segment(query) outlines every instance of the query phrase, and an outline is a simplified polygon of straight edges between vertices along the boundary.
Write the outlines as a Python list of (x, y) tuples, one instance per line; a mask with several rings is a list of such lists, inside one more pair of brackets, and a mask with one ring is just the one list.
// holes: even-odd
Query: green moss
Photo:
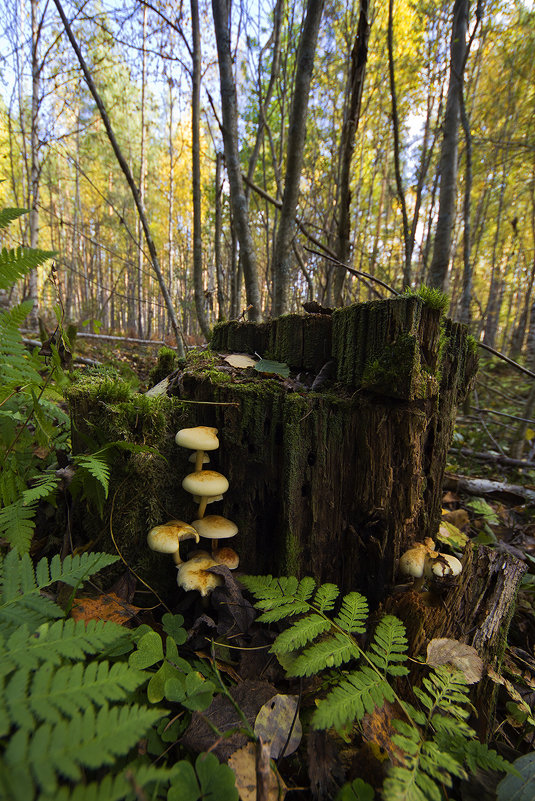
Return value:
[(428, 376), (424, 376), (421, 366), (417, 339), (411, 334), (401, 334), (393, 344), (383, 349), (381, 354), (367, 363), (364, 369), (362, 377), (362, 387), (388, 396), (409, 399), (428, 397)]
[(290, 530), (287, 530), (285, 534), (285, 545), (284, 562), (281, 566), (281, 572), (286, 575), (300, 576), (302, 564), (301, 551), (299, 537)]
[(472, 356), (478, 356), (479, 351), (479, 347), (478, 342), (475, 337), (471, 335), (467, 335), (466, 339), (466, 343), (467, 353)]
[(149, 386), (154, 386), (157, 384), (170, 374), (176, 369), (178, 360), (176, 352), (164, 345), (158, 352), (156, 365), (150, 370), (149, 379)]
[(444, 314), (448, 309), (450, 302), (449, 296), (437, 289), (423, 285), (415, 290), (407, 289), (405, 294), (409, 296), (413, 296), (421, 299), (426, 306)]
[(77, 372), (74, 377), (74, 382), (66, 389), (66, 397), (69, 402), (74, 402), (81, 399), (90, 406), (98, 402), (107, 403), (114, 403), (129, 400), (133, 393), (129, 383), (124, 380), (115, 368), (107, 367), (97, 367)]

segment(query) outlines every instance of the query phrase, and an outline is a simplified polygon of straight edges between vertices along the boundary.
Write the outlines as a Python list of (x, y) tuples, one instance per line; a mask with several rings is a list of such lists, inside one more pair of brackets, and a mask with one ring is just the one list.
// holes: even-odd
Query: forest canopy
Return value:
[[(473, 333), (487, 344), (519, 354), (527, 334), (535, 269), (534, 92), (535, 15), (530, 2), (350, 2), (262, 2), (178, 4), (169, 2), (81, 3), (28, 0), (2, 6), (1, 204), (32, 210), (10, 227), (11, 244), (54, 250), (56, 282), (50, 282), (50, 263), (12, 293), (7, 302), (30, 296), (42, 318), (49, 317), (59, 288), (67, 319), (104, 331), (160, 338), (174, 331), (169, 308), (189, 342), (202, 341), (217, 320), (237, 318), (248, 309), (253, 320), (300, 308), (303, 302), (315, 300), (327, 307), (371, 299), (385, 291), (372, 281), (347, 272), (337, 261), (385, 282), (399, 291), (429, 283), (451, 294), (450, 315), (472, 324)], [(116, 153), (120, 152), (132, 179), (127, 179)]]

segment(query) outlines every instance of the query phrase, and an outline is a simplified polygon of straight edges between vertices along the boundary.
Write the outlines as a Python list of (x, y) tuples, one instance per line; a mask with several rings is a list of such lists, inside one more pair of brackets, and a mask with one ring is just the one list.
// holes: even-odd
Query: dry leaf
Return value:
[(284, 751), (284, 756), (288, 756), (298, 748), (302, 737), (302, 727), (297, 713), (298, 701), (296, 696), (277, 694), (261, 707), (256, 718), (254, 729), (256, 735), (261, 737), (263, 741), (270, 743), (270, 754), (272, 759), (278, 759)]
[(257, 361), (250, 356), (246, 354), (240, 354), (236, 353), (224, 357), (224, 360), (233, 367), (242, 369), (250, 367), (254, 367)]
[(400, 709), (386, 700), (384, 704), (380, 709), (376, 707), (372, 713), (366, 713), (362, 721), (362, 731), (365, 741), (372, 746), (371, 753), (377, 761), (383, 761), (388, 756), (393, 764), (401, 764), (403, 761), (403, 753), (401, 749), (393, 743), (392, 738), (396, 734), (396, 730), (392, 727), (392, 720), (400, 717)]
[[(241, 801), (256, 801), (256, 744), (249, 742), (230, 756), (228, 763), (236, 777), (236, 784), (240, 797)], [(267, 797), (269, 801), (282, 801), (285, 797), (287, 788), (271, 766), (270, 775), (270, 779)]]
[(440, 524), (437, 538), (439, 541), (452, 546), (451, 548), (464, 549), (468, 539), (467, 535), (465, 534), (451, 522), (446, 522), (443, 518), (443, 522)]
[(442, 499), (442, 503), (445, 504), (458, 502), (460, 500), (458, 495), (450, 491), (449, 491), (444, 494), (444, 495)]
[(94, 599), (88, 598), (75, 598), (72, 606), (70, 615), (75, 621), (82, 620), (86, 621), (94, 619), (114, 622), (120, 624), (126, 624), (140, 609), (126, 602), (113, 592), (111, 592)]
[(447, 664), (450, 664), (462, 671), (468, 684), (472, 684), (476, 683), (481, 679), (483, 672), (483, 662), (474, 647), (460, 642), (454, 639), (444, 638), (436, 638), (431, 640), (427, 648), (427, 663), (432, 667), (436, 667)]
[(458, 509), (453, 511), (442, 510), (442, 522), (449, 522), (461, 530), (470, 524), (470, 518), (468, 512), (464, 509)]

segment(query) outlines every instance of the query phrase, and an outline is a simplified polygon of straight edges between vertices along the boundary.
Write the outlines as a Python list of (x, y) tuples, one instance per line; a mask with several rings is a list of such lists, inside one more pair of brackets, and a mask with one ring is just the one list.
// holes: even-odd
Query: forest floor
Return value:
[[(474, 541), (512, 554), (526, 563), (527, 568), (510, 628), (508, 645), (502, 670), (503, 683), (499, 690), (497, 728), (493, 744), (503, 755), (512, 760), (535, 749), (535, 721), (532, 711), (535, 707), (535, 507), (517, 492), (501, 487), (496, 492), (490, 484), (485, 492), (475, 493), (448, 489), (443, 492), (443, 517), (465, 541)], [(522, 423), (525, 407), (530, 388), (529, 380), (501, 361), (483, 359), (471, 405), (459, 410), (458, 423), (447, 467), (448, 476), (461, 476), (471, 479), (478, 478), (535, 491), (535, 423)], [(160, 343), (142, 345), (135, 343), (78, 339), (75, 354), (113, 366), (140, 392), (149, 388), (149, 372), (155, 363)], [(277, 685), (277, 692), (288, 692), (282, 672), (273, 672), (273, 666), (248, 656), (227, 669), (242, 681), (262, 674), (269, 684), (270, 692)], [(494, 798), (495, 788), (488, 788), (473, 778), (463, 791), (462, 801), (478, 796), (479, 801)], [(501, 464), (493, 459), (511, 455), (520, 435), (523, 439), (522, 465)], [(306, 777), (295, 775), (291, 779), (296, 783), (307, 781)], [(250, 700), (245, 691), (240, 704), (247, 706)], [(335, 769), (326, 756), (325, 772)], [(179, 610), (187, 619), (193, 610)], [(470, 451), (484, 456), (477, 458), (465, 454)], [(204, 736), (200, 729), (189, 736)], [(222, 721), (216, 716), (215, 722), (219, 727)], [(198, 747), (206, 748), (206, 743), (201, 742)]]

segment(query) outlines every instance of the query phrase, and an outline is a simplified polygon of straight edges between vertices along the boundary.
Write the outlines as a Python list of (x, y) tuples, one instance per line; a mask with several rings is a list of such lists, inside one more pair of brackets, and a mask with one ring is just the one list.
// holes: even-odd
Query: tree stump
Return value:
[[(209, 509), (236, 522), (240, 531), (233, 543), (241, 558), (240, 569), (248, 573), (312, 576), (319, 582), (335, 582), (343, 592), (358, 590), (366, 596), (372, 609), (389, 609), (407, 624), (412, 654), (425, 653), (426, 644), (433, 636), (447, 636), (473, 643), (487, 662), (496, 666), (501, 656), (522, 568), (516, 560), (484, 548), (466, 551), (462, 579), (432, 608), (425, 607), (421, 596), (411, 591), (394, 593), (398, 558), (412, 542), (436, 535), (441, 514), (442, 482), (457, 409), (471, 385), (477, 366), (476, 348), (463, 326), (452, 322), (417, 295), (343, 307), (330, 315), (289, 315), (261, 324), (231, 322), (216, 325), (210, 350), (192, 351), (173, 376), (166, 395), (150, 397), (129, 392), (122, 383), (99, 375), (81, 381), (70, 390), (74, 450), (124, 440), (152, 447), (153, 451), (118, 455), (112, 474), (105, 523), (88, 511), (77, 524), (99, 549), (119, 550), (129, 567), (173, 605), (177, 594), (173, 562), (147, 550), (146, 535), (150, 527), (176, 517), (190, 523), (198, 509), (180, 483), (192, 469), (188, 452), (173, 443), (178, 428), (195, 425), (215, 426), (219, 429), (220, 449), (211, 453), (211, 467), (225, 474), (230, 486), (222, 501)], [(247, 352), (288, 364), (292, 378), (232, 368), (223, 358), (227, 352)], [(332, 379), (315, 391), (307, 387), (329, 361)], [(491, 710), (490, 688), (481, 691)]]

